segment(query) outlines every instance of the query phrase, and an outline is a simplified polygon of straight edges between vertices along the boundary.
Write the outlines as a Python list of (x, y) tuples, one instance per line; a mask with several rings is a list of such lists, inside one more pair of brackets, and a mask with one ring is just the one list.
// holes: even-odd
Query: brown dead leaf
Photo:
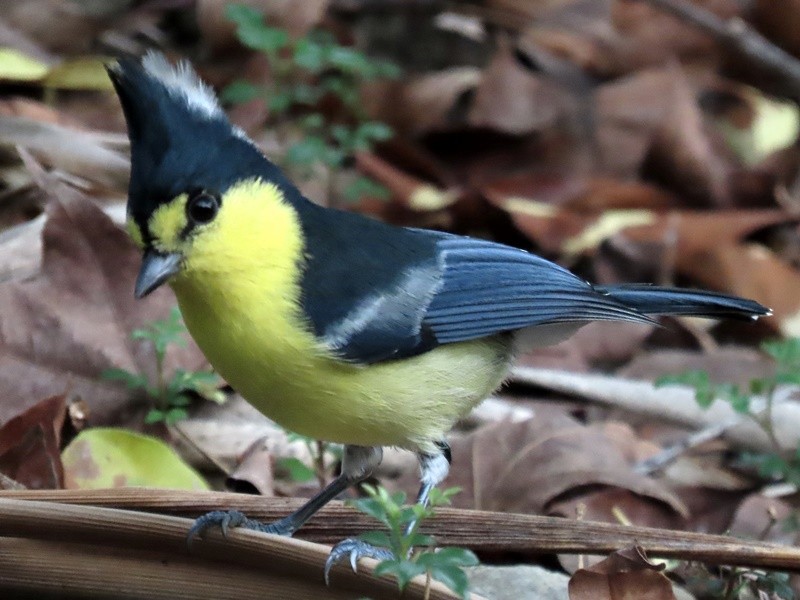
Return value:
[(754, 299), (773, 310), (774, 317), (763, 321), (766, 325), (777, 328), (786, 336), (800, 336), (800, 272), (762, 246), (751, 244), (731, 244), (719, 243), (692, 255), (678, 255), (677, 268), (702, 286), (725, 291), (744, 297)]
[[(91, 424), (120, 423), (133, 411), (143, 408), (125, 388), (102, 379), (100, 375), (105, 368), (116, 367), (153, 376), (154, 362), (152, 347), (129, 339), (131, 331), (155, 320), (165, 318), (174, 301), (171, 291), (163, 288), (141, 302), (134, 300), (132, 289), (140, 261), (139, 254), (122, 230), (113, 224), (105, 214), (82, 194), (39, 173), (38, 178), (47, 185), (51, 200), (47, 210), (48, 219), (43, 232), (43, 259), (41, 273), (32, 280), (0, 284), (0, 303), (4, 308), (0, 332), (0, 421), (5, 421), (31, 406), (36, 399), (69, 391), (82, 397), (91, 408)], [(177, 367), (196, 370), (205, 365), (205, 359), (193, 344), (184, 349), (171, 347), (167, 357), (168, 373)]]
[(227, 489), (241, 493), (258, 494), (264, 496), (274, 496), (273, 456), (266, 442), (266, 437), (261, 437), (251, 444), (244, 452), (235, 468), (228, 476), (225, 483)]
[(463, 117), (458, 109), (481, 82), (482, 75), (480, 70), (474, 67), (461, 66), (438, 72), (428, 73), (402, 81), (379, 81), (364, 86), (361, 95), (366, 110), (371, 117), (386, 122), (398, 133), (408, 136), (419, 136), (434, 131), (445, 130), (451, 127), (463, 125)]
[(685, 85), (679, 67), (669, 66), (660, 68), (642, 70), (599, 87), (596, 93), (596, 138), (604, 171), (623, 179), (637, 177), (646, 156), (652, 145), (656, 131), (665, 124), (679, 89)]
[[(25, 2), (13, 2), (4, 4), (3, 17), (7, 24), (43, 46), (49, 51), (68, 54), (80, 54), (88, 52), (99, 33), (103, 30), (109, 19), (127, 8), (128, 0), (118, 0), (96, 3), (78, 2), (74, 0), (29, 0)], [(92, 12), (90, 5), (99, 10)]]
[(456, 190), (442, 190), (431, 184), (410, 175), (400, 170), (373, 154), (359, 151), (356, 155), (356, 165), (360, 170), (385, 186), (392, 194), (399, 204), (414, 211), (427, 212), (437, 211), (448, 207), (458, 200), (460, 193)]
[(675, 374), (690, 370), (701, 370), (708, 373), (712, 381), (732, 383), (748, 388), (751, 379), (765, 377), (774, 375), (775, 362), (763, 353), (751, 348), (737, 347), (724, 347), (711, 352), (703, 352), (679, 350), (659, 350), (640, 354), (616, 372), (617, 375), (630, 379), (653, 380), (668, 374)]
[[(461, 487), (464, 491), (454, 500), (459, 506), (487, 510), (535, 513), (545, 512), (552, 503), (569, 494), (578, 495), (593, 487), (606, 486), (629, 490), (650, 502), (661, 503), (677, 514), (686, 513), (682, 503), (670, 492), (654, 480), (632, 473), (630, 464), (620, 449), (618, 435), (611, 436), (601, 427), (586, 427), (565, 414), (556, 411), (519, 423), (504, 422), (480, 428), (470, 435), (451, 441), (453, 460), (450, 483)], [(403, 481), (407, 489), (413, 489), (413, 480)]]
[(127, 146), (124, 134), (112, 134), (88, 131), (51, 122), (36, 120), (26, 117), (0, 116), (0, 145), (26, 148), (39, 160), (48, 165), (81, 177), (109, 186), (124, 189), (127, 184), (130, 167), (128, 158), (118, 148)]
[(800, 0), (756, 0), (751, 17), (756, 27), (770, 40), (796, 56), (800, 54)]
[(0, 472), (30, 489), (61, 489), (64, 483), (64, 471), (60, 456), (61, 434), (66, 414), (66, 398), (62, 395), (57, 395), (38, 402), (22, 413), (7, 421), (0, 429)]
[(669, 579), (660, 572), (665, 566), (650, 562), (642, 548), (637, 546), (615, 552), (603, 561), (588, 568), (578, 570), (568, 582), (569, 600), (676, 600)]
[(567, 114), (576, 112), (575, 101), (572, 95), (545, 77), (536, 76), (522, 66), (515, 57), (511, 46), (507, 43), (501, 43), (495, 56), (484, 72), (481, 82), (477, 88), (472, 106), (469, 112), (468, 121), (474, 127), (483, 127), (514, 135), (520, 135), (553, 127)]
[(732, 536), (750, 539), (755, 539), (789, 545), (795, 545), (797, 541), (797, 533), (796, 528), (787, 526), (792, 518), (796, 513), (796, 508), (787, 502), (777, 498), (769, 498), (761, 494), (756, 493), (749, 496), (742, 501), (734, 516), (728, 533)]

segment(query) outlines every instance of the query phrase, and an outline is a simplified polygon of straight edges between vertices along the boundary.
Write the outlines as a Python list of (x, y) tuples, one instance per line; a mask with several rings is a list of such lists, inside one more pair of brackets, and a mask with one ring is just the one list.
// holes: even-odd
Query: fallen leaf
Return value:
[(372, 153), (358, 152), (356, 156), (356, 164), (360, 170), (388, 188), (398, 203), (414, 211), (427, 212), (434, 212), (448, 207), (456, 202), (459, 198), (459, 192), (455, 190), (444, 190), (401, 171)]
[(0, 472), (29, 489), (61, 489), (64, 484), (64, 473), (60, 455), (61, 434), (66, 414), (66, 396), (59, 395), (42, 400), (8, 421), (0, 429)]
[(483, 76), (479, 68), (460, 66), (441, 71), (415, 76), (403, 81), (379, 81), (365, 85), (362, 89), (361, 96), (366, 111), (372, 118), (386, 122), (399, 134), (416, 137), (435, 131), (441, 131), (464, 125), (465, 117), (463, 109), (467, 107), (470, 96), (479, 85)]
[[(532, 419), (517, 423), (503, 422), (483, 427), (464, 437), (451, 440), (453, 462), (448, 485), (460, 486), (463, 491), (454, 500), (455, 505), (477, 509), (540, 514), (549, 510), (550, 505), (569, 495), (579, 495), (599, 486), (615, 487), (631, 491), (650, 502), (661, 504), (676, 514), (685, 514), (685, 508), (677, 497), (656, 481), (633, 473), (629, 462), (617, 443), (602, 426), (586, 427), (564, 413), (553, 412), (546, 415), (538, 414)], [(406, 490), (413, 487), (413, 480), (405, 482)]]
[(182, 461), (173, 449), (160, 440), (124, 429), (104, 428), (93, 428), (80, 433), (62, 452), (65, 488), (70, 489), (94, 489), (124, 487), (156, 487), (172, 489), (207, 490), (209, 486), (202, 477)]
[(227, 489), (241, 493), (259, 494), (265, 496), (274, 496), (273, 466), (273, 456), (266, 443), (266, 439), (262, 437), (257, 440), (244, 452), (235, 468), (228, 476), (225, 483)]
[(791, 546), (797, 543), (797, 529), (792, 525), (793, 519), (796, 515), (795, 508), (792, 504), (778, 498), (770, 498), (758, 493), (753, 493), (742, 501), (733, 518), (728, 534), (735, 537), (763, 540)]
[[(141, 398), (134, 398), (127, 389), (100, 378), (105, 369), (114, 367), (154, 377), (155, 361), (152, 348), (146, 343), (131, 341), (130, 332), (166, 316), (175, 302), (171, 292), (164, 288), (142, 301), (135, 301), (132, 291), (141, 256), (123, 231), (87, 198), (74, 189), (45, 177), (51, 199), (47, 210), (48, 218), (43, 231), (43, 260), (40, 274), (30, 281), (0, 283), (0, 303), (3, 307), (0, 336), (0, 422), (6, 421), (32, 405), (37, 399), (70, 391), (84, 399), (91, 408), (91, 424), (118, 423), (146, 408)], [(206, 363), (199, 350), (191, 343), (186, 349), (171, 347), (167, 354), (166, 371), (168, 378), (177, 366), (189, 370), (200, 370)]]
[(661, 571), (665, 566), (654, 564), (648, 560), (642, 547), (635, 546), (615, 552), (603, 561), (588, 568), (578, 570), (569, 581), (568, 588), (570, 600), (675, 600), (671, 582)]
[(473, 102), (469, 111), (468, 122), (472, 127), (483, 127), (509, 134), (520, 135), (542, 130), (555, 126), (564, 115), (576, 111), (575, 100), (571, 94), (547, 78), (536, 76), (522, 66), (516, 58), (510, 43), (501, 43), (495, 56), (484, 72), (480, 84), (476, 89)]

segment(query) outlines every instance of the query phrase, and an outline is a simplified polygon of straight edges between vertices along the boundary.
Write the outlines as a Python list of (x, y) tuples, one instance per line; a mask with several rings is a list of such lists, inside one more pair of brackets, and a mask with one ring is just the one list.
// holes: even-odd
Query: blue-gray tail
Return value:
[(714, 292), (680, 288), (673, 288), (639, 284), (621, 284), (623, 285), (595, 286), (596, 290), (646, 315), (684, 315), (688, 316), (753, 319), (771, 314), (771, 310), (754, 301), (734, 296)]

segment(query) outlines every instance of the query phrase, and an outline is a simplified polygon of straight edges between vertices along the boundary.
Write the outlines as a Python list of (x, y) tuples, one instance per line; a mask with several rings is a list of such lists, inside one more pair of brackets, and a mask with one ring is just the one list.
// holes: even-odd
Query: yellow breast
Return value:
[(227, 192), (213, 228), (197, 237), (187, 255), (185, 270), (172, 281), (188, 329), (219, 374), (261, 412), (288, 429), (319, 439), (359, 445), (389, 445), (428, 449), (448, 431), (453, 422), (497, 387), (506, 373), (510, 359), (510, 345), (503, 337), (446, 345), (416, 357), (364, 366), (342, 362), (316, 339), (300, 307), (299, 268), (305, 250), (296, 212), (282, 200), (279, 190), (268, 184), (249, 182)]

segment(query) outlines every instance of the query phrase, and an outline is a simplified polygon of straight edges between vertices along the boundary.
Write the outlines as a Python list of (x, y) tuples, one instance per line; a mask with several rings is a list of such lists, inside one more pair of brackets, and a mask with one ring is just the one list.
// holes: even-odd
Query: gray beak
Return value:
[(135, 297), (138, 299), (142, 298), (156, 289), (179, 271), (182, 256), (177, 253), (160, 253), (153, 250), (147, 250), (144, 254), (141, 267), (135, 285)]

